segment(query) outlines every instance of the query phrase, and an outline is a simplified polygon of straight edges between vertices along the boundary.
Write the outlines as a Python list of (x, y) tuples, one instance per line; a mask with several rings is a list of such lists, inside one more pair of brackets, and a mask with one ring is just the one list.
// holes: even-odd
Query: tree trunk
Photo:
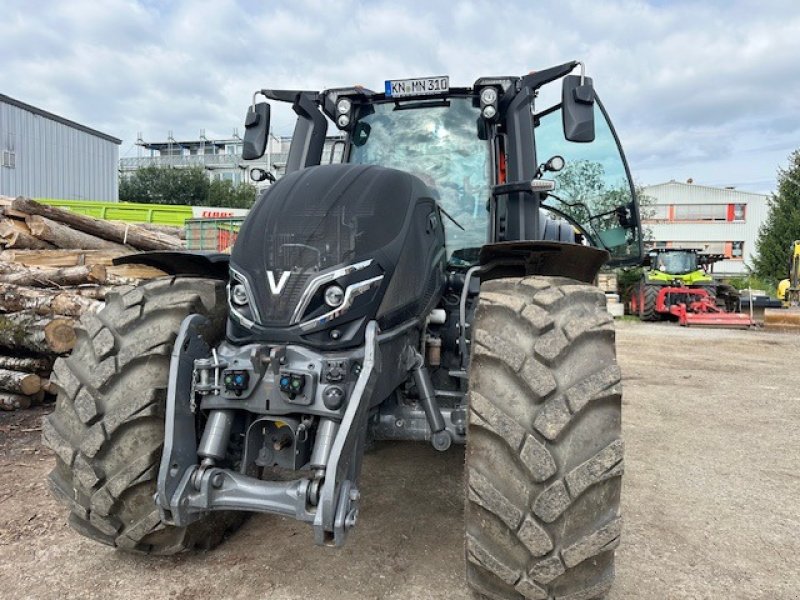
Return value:
[(173, 236), (168, 236), (144, 229), (132, 224), (121, 225), (108, 221), (100, 220), (66, 210), (41, 204), (28, 198), (18, 197), (12, 203), (12, 208), (32, 215), (36, 215), (66, 224), (72, 228), (94, 236), (146, 250), (174, 250), (183, 248), (180, 240), (175, 240)]
[(21, 371), (31, 373), (46, 373), (52, 370), (53, 361), (50, 357), (27, 358), (12, 356), (4, 356), (0, 355), (0, 369), (8, 369), (16, 371)]
[(88, 234), (61, 223), (36, 215), (32, 215), (25, 220), (34, 236), (47, 241), (60, 248), (69, 249), (113, 249), (126, 250), (125, 246), (115, 243), (94, 235)]
[(45, 269), (29, 268), (11, 263), (0, 263), (0, 282), (21, 285), (39, 287), (72, 286), (90, 283), (104, 283), (106, 279), (106, 270), (104, 266), (100, 265), (81, 266)]
[(63, 354), (70, 351), (75, 344), (74, 319), (58, 317), (53, 318), (41, 317), (30, 311), (8, 314), (0, 315), (0, 346), (16, 350), (25, 350), (40, 354)]
[(32, 311), (40, 315), (64, 315), (77, 317), (87, 312), (95, 312), (101, 305), (93, 299), (63, 291), (22, 287), (12, 284), (0, 283), (0, 311), (11, 313), (22, 311)]
[(50, 250), (6, 250), (0, 253), (0, 261), (11, 262), (27, 266), (46, 267), (66, 267), (80, 265), (88, 265), (97, 264), (107, 266), (113, 265), (113, 259), (120, 256), (125, 256), (136, 253), (129, 250), (74, 250), (52, 249)]
[(36, 374), (4, 369), (0, 369), (0, 391), (5, 392), (9, 392), (28, 396), (37, 393), (42, 387), (42, 383), (40, 377)]

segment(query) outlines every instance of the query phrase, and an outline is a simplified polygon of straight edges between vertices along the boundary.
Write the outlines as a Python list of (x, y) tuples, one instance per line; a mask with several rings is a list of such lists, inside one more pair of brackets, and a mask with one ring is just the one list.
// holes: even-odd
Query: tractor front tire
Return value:
[(216, 343), (224, 333), (226, 301), (223, 281), (181, 277), (154, 280), (121, 294), (108, 294), (105, 307), (96, 315), (85, 315), (76, 329), (77, 341), (71, 356), (57, 360), (54, 372), (58, 395), (55, 411), (43, 421), (43, 440), (56, 453), (56, 465), (48, 480), (56, 497), (69, 508), (68, 523), (85, 537), (131, 552), (167, 555), (190, 549), (213, 547), (243, 520), (244, 513), (216, 513), (185, 528), (163, 524), (153, 498), (164, 439), (164, 419), (171, 352), (182, 320), (193, 312), (211, 319), (204, 336), (209, 343)]
[(614, 579), (614, 550), (618, 546), (622, 522), (619, 513), (623, 452), (621, 436), (621, 375), (616, 359), (613, 320), (606, 309), (604, 295), (595, 287), (561, 277), (532, 277), (492, 280), (482, 285), (474, 324), (469, 386), (469, 422), (466, 455), (466, 551), (468, 583), (478, 595), (496, 600), (569, 598), (587, 600), (604, 596)]
[(639, 288), (639, 316), (642, 321), (652, 322), (660, 320), (660, 315), (656, 310), (656, 302), (659, 290), (657, 286), (652, 285), (642, 282)]

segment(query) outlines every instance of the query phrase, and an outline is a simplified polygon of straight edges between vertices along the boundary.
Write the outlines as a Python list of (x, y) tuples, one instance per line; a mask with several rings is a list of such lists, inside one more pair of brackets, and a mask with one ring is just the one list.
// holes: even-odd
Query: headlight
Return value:
[(249, 301), (245, 287), (241, 284), (235, 284), (231, 290), (231, 299), (234, 304), (238, 306), (243, 306), (247, 305)]
[(486, 87), (481, 91), (480, 98), (482, 103), (486, 105), (494, 104), (497, 100), (497, 92), (495, 88), (491, 87)]
[(338, 126), (341, 128), (347, 127), (350, 123), (350, 119), (348, 115), (344, 114), (343, 114), (338, 117), (337, 122)]
[(347, 98), (342, 98), (338, 100), (336, 107), (339, 114), (346, 114), (350, 112), (352, 105), (351, 101)]
[(488, 105), (483, 108), (482, 114), (484, 118), (489, 119), (493, 118), (496, 114), (497, 113), (496, 108), (492, 105)]
[(341, 305), (344, 299), (345, 292), (340, 286), (336, 285), (332, 285), (327, 288), (324, 294), (324, 299), (326, 304), (331, 307), (335, 308)]

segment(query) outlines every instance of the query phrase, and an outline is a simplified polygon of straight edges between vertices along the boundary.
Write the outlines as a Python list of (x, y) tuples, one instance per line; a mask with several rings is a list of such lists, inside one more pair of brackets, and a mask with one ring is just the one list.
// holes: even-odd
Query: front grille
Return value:
[[(288, 325), (301, 296), (307, 285), (313, 273), (296, 273), (292, 272), (280, 294), (272, 294), (268, 285), (264, 291), (265, 296), (259, 304), (261, 311), (261, 320), (263, 325)], [(280, 274), (276, 272), (276, 281)]]

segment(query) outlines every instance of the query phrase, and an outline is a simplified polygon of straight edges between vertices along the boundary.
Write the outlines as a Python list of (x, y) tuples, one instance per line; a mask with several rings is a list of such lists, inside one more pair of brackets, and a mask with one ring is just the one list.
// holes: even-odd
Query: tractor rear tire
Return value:
[(244, 520), (244, 513), (215, 513), (185, 528), (163, 524), (153, 498), (164, 439), (164, 418), (171, 351), (183, 318), (195, 312), (211, 319), (204, 336), (209, 343), (216, 343), (224, 334), (226, 303), (224, 282), (197, 278), (178, 277), (158, 279), (123, 293), (108, 294), (105, 307), (96, 315), (85, 315), (76, 329), (77, 342), (71, 356), (57, 360), (53, 371), (58, 392), (55, 411), (43, 421), (43, 441), (56, 453), (56, 465), (48, 479), (55, 496), (70, 509), (68, 523), (85, 537), (131, 552), (167, 555), (194, 548), (210, 549)]
[(466, 553), (468, 582), (477, 595), (497, 600), (570, 598), (587, 600), (604, 596), (614, 579), (614, 551), (619, 542), (622, 521), (619, 514), (623, 452), (621, 436), (621, 375), (616, 359), (613, 319), (607, 311), (601, 290), (566, 278), (536, 276), (493, 280), (482, 285), (474, 325), (469, 387), (469, 422), (466, 455)]
[(659, 290), (658, 286), (650, 285), (644, 282), (640, 285), (639, 292), (639, 316), (642, 321), (652, 322), (661, 320), (661, 316), (656, 310), (656, 302)]
[(717, 304), (718, 292), (718, 285), (702, 285), (701, 287), (708, 295), (710, 300), (716, 304)]

